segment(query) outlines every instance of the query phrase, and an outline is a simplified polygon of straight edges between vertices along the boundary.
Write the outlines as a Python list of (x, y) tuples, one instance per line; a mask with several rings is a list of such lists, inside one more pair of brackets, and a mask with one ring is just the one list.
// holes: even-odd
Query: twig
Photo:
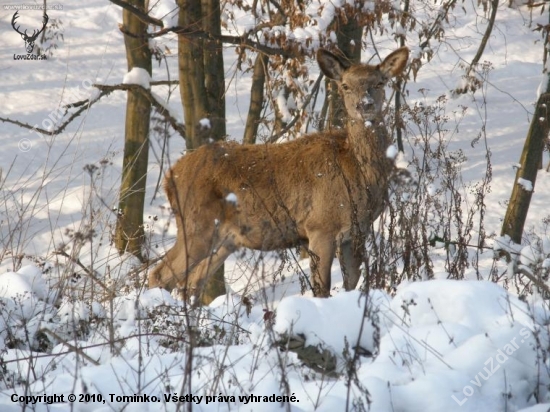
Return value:
[(52, 337), (68, 347), (70, 351), (65, 353), (75, 352), (96, 366), (100, 365), (100, 363), (82, 351), (82, 349), (75, 346), (70, 343), (58, 335), (54, 332), (43, 327), (40, 331)]
[(172, 116), (162, 103), (159, 102), (152, 94), (150, 90), (145, 88), (140, 85), (134, 84), (129, 84), (109, 85), (93, 84), (93, 86), (100, 90), (102, 93), (109, 94), (114, 91), (121, 90), (127, 91), (132, 90), (136, 91), (137, 90), (143, 94), (148, 98), (150, 102), (161, 115), (165, 117), (173, 128), (183, 137), (186, 135), (185, 126)]
[[(271, 143), (275, 142), (292, 128), (296, 123), (300, 117), (298, 113), (278, 134), (270, 136), (267, 142)], [(322, 80), (324, 76), (320, 74), (317, 79), (310, 93), (304, 102), (303, 107), (306, 107), (309, 103), (317, 90), (320, 86)]]
[(33, 126), (27, 123), (24, 123), (17, 120), (13, 120), (8, 118), (0, 117), (0, 121), (8, 123), (14, 124), (23, 128), (25, 128), (30, 130), (34, 130), (40, 133), (45, 134), (51, 134), (52, 132), (37, 127), (33, 127)]
[[(273, 48), (251, 40), (245, 35), (241, 36), (221, 35), (215, 35), (202, 30), (190, 29), (186, 27), (174, 26), (175, 27), (164, 28), (156, 32), (151, 33), (147, 33), (146, 38), (153, 38), (160, 37), (169, 33), (173, 33), (190, 38), (204, 39), (214, 41), (246, 47), (263, 53), (269, 55), (276, 55), (291, 58), (302, 57), (307, 55), (307, 51), (297, 47), (295, 48), (290, 47), (296, 43), (288, 39), (287, 44), (292, 45), (285, 48)], [(130, 32), (121, 24), (119, 24), (119, 29), (123, 34), (135, 38), (143, 37)]]
[(156, 25), (154, 26), (165, 27), (162, 21), (149, 15), (132, 5), (124, 1), (120, 0), (109, 0), (114, 4), (119, 6), (135, 15), (139, 19), (144, 23), (149, 24)]
[(88, 109), (106, 94), (101, 94), (97, 98), (92, 100), (88, 99), (84, 101), (79, 101), (74, 103), (68, 104), (63, 107), (67, 108), (78, 107), (80, 108), (72, 114), (69, 118), (58, 127), (53, 130), (46, 130), (37, 126), (33, 126), (29, 124), (7, 118), (0, 117), (0, 121), (9, 123), (14, 124), (19, 126), (36, 132), (43, 135), (54, 136), (62, 133), (69, 124), (83, 112)]
[(59, 249), (55, 251), (54, 250), (54, 254), (60, 255), (67, 258), (81, 268), (85, 273), (102, 287), (105, 291), (109, 293), (110, 290), (104, 282), (96, 276), (95, 275), (91, 270), (84, 265), (82, 263), (79, 259), (69, 255), (63, 249)]

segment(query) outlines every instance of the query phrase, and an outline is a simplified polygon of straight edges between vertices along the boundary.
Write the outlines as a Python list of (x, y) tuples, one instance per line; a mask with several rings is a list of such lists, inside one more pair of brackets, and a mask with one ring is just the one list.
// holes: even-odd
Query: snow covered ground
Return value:
[[(434, 280), (398, 284), (392, 297), (382, 290), (371, 290), (367, 298), (358, 292), (340, 292), (342, 281), (337, 261), (333, 267), (334, 297), (322, 300), (300, 295), (299, 272), (308, 273), (307, 263), (291, 255), (284, 267), (274, 254), (254, 261), (249, 253), (231, 257), (225, 268), (231, 293), (216, 300), (210, 307), (191, 312), (163, 291), (138, 289), (130, 282), (110, 296), (107, 289), (129, 275), (137, 262), (117, 254), (109, 239), (120, 176), (126, 94), (117, 91), (103, 98), (53, 139), (9, 123), (0, 123), (0, 137), (4, 149), (0, 155), (0, 411), (20, 411), (27, 400), (31, 411), (179, 410), (193, 402), (193, 410), (288, 410), (455, 411), (545, 411), (550, 409), (548, 347), (548, 303), (535, 291), (522, 301), (504, 263), (494, 263), (491, 249), (479, 255), (480, 274), (468, 270), (464, 281), (448, 280), (441, 249), (433, 249)], [(532, 28), (548, 19), (524, 7), (513, 9), (501, 3), (496, 25), (483, 58), (491, 63), (484, 90), (453, 97), (449, 91), (462, 83), (460, 63), (471, 61), (486, 24), (481, 9), (467, 3), (468, 14), (458, 8), (452, 13), (445, 41), (437, 44), (435, 56), (408, 85), (408, 103), (432, 104), (441, 95), (448, 96), (443, 105), (449, 119), (448, 150), (461, 150), (466, 158), (461, 168), (465, 191), (485, 176), (486, 164), (484, 143), (472, 143), (484, 125), (491, 156), (492, 178), (484, 223), (490, 247), (500, 228), (542, 76), (542, 37)], [(117, 24), (121, 21), (120, 8), (106, 2), (96, 0), (65, 3), (62, 10), (50, 10), (50, 19), (60, 19), (64, 39), (47, 61), (14, 60), (13, 54), (24, 54), (24, 42), (10, 27), (14, 10), (0, 7), (0, 91), (0, 116), (48, 129), (53, 127), (64, 104), (98, 96), (93, 83), (120, 84), (127, 73), (123, 40)], [(536, 182), (526, 228), (542, 240), (523, 249), (519, 265), (547, 267), (550, 250), (547, 228), (550, 185), (549, 174), (541, 170)], [(228, 134), (238, 139), (244, 129), (250, 85), (249, 76), (234, 75), (234, 51), (227, 47)], [(147, 204), (148, 223), (153, 249), (162, 252), (161, 232), (170, 221), (163, 193), (152, 199), (160, 171), (160, 141), (152, 142)], [(337, 377), (309, 369), (293, 352), (279, 349), (281, 337), (292, 335), (335, 355)], [(92, 287), (78, 266), (67, 284), (58, 284), (57, 250), (62, 249), (103, 279), (106, 288)], [(178, 90), (156, 85), (158, 95), (170, 99), (167, 105), (182, 119)], [(175, 36), (157, 39), (157, 46), (173, 50), (167, 58), (172, 79), (176, 73)], [(19, 24), (40, 27), (41, 13), (22, 10)], [(188, 352), (188, 316), (192, 316), (200, 345)], [(175, 159), (185, 145), (175, 134), (170, 140), (171, 159)], [(382, 56), (396, 46), (387, 36), (378, 38)], [(76, 396), (74, 403), (47, 403), (52, 395)], [(155, 64), (152, 80), (167, 79), (167, 67)], [(437, 182), (419, 181), (430, 193), (437, 194)], [(502, 280), (500, 285), (489, 282), (495, 271)], [(409, 45), (415, 53), (419, 39), (409, 38)], [(409, 145), (408, 159), (419, 156)], [(250, 24), (249, 16), (242, 16), (242, 27)], [(173, 224), (167, 227), (168, 237), (175, 235)], [(44, 351), (25, 349), (24, 342)]]

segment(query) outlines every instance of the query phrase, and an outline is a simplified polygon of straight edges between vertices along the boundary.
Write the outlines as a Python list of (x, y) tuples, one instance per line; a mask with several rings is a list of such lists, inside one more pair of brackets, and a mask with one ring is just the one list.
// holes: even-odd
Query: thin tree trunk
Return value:
[[(335, 22), (338, 26), (336, 31), (337, 33), (338, 47), (343, 53), (346, 58), (352, 63), (356, 63), (360, 61), (361, 57), (361, 42), (363, 30), (355, 17), (351, 16), (344, 22), (340, 15)], [(344, 128), (346, 123), (346, 112), (340, 94), (334, 84), (327, 80), (326, 84), (327, 90), (326, 96), (328, 107), (328, 115), (323, 127), (327, 129), (336, 128)]]
[[(223, 50), (221, 42), (209, 39), (188, 38), (179, 35), (178, 42), (178, 53), (180, 88), (186, 126), (186, 146), (189, 151), (195, 149), (210, 139), (221, 140), (226, 137), (225, 112), (225, 92)], [(182, 27), (204, 31), (213, 34), (213, 38), (221, 35), (220, 4), (219, 0), (178, 0), (176, 4), (180, 7), (178, 24)], [(207, 281), (201, 297), (202, 304), (208, 304), (217, 297), (226, 293), (224, 273), (224, 264)], [(199, 122), (203, 119), (210, 119), (210, 128), (204, 126)], [(191, 180), (194, 176), (188, 176)]]
[[(523, 230), (536, 180), (538, 169), (542, 169), (542, 158), (545, 139), (548, 139), (550, 116), (550, 77), (545, 68), (546, 81), (545, 92), (540, 95), (537, 102), (535, 110), (526, 139), (520, 160), (520, 169), (517, 171), (512, 192), (503, 223), (501, 231), (501, 235), (506, 235), (510, 236), (511, 240), (517, 244), (521, 244)], [(546, 60), (548, 52), (549, 37), (547, 32), (545, 38), (543, 60)], [(526, 190), (525, 186), (518, 183), (520, 178), (530, 183), (533, 190)], [(548, 17), (550, 22), (550, 11)]]
[(550, 93), (544, 93), (539, 97), (522, 153), (520, 161), (521, 167), (517, 172), (511, 196), (502, 227), (501, 235), (508, 235), (516, 244), (521, 244), (523, 230), (527, 215), (533, 191), (531, 190), (526, 190), (525, 186), (519, 183), (519, 178), (523, 179), (531, 184), (534, 191), (538, 169), (542, 168), (542, 157), (544, 141), (548, 137), (550, 117), (549, 109), (550, 107)]
[[(225, 109), (225, 83), (224, 79), (225, 75), (223, 56), (223, 46), (221, 40), (204, 40), (204, 67), (205, 77), (204, 82), (206, 90), (208, 114), (212, 124), (211, 137), (215, 140), (222, 140), (226, 138)], [(202, 26), (204, 31), (211, 34), (215, 37), (221, 37), (221, 13), (219, 0), (202, 0)]]
[(270, 58), (266, 55), (258, 52), (255, 62), (253, 72), (250, 103), (243, 140), (245, 144), (252, 144), (256, 143), (258, 129), (261, 121), (261, 116), (264, 100), (264, 90), (267, 66)]
[[(404, 152), (403, 136), (404, 124), (402, 120), (401, 113), (401, 100), (403, 88), (403, 81), (401, 77), (399, 77), (396, 82), (395, 105), (396, 124), (395, 126), (397, 147), (400, 152)], [(409, 14), (410, 3), (409, 0), (404, 0), (402, 4), (403, 10), (401, 26), (404, 27), (406, 26), (406, 19), (408, 18)], [(406, 36), (404, 35), (399, 35), (399, 41), (400, 47), (405, 46)]]
[[(221, 41), (211, 40), (204, 40), (204, 67), (205, 75), (204, 82), (206, 90), (208, 115), (211, 121), (210, 137), (214, 140), (222, 140), (226, 138), (225, 107), (225, 76), (223, 56), (223, 49)], [(220, 3), (219, 0), (202, 0), (202, 24), (204, 31), (219, 37), (221, 33)], [(202, 302), (207, 305), (217, 297), (226, 294), (224, 270), (226, 266), (222, 264), (218, 270), (207, 280), (202, 296)]]
[(496, 18), (497, 12), (498, 10), (499, 0), (491, 0), (491, 13), (486, 30), (483, 36), (475, 56), (470, 64), (467, 74), (469, 74), (472, 69), (478, 64), (483, 54), (488, 41), (491, 35), (494, 25)]
[[(183, 105), (186, 130), (186, 145), (188, 150), (194, 149), (203, 144), (199, 120), (207, 117), (207, 107), (208, 103), (205, 84), (204, 59), (203, 55), (204, 41), (198, 38), (192, 38), (184, 36), (178, 36), (178, 56), (180, 87), (180, 92)], [(192, 0), (178, 0), (177, 3), (180, 8), (178, 19), (179, 26), (188, 28), (190, 30), (202, 30), (201, 20), (202, 16), (200, 1)]]
[[(151, 106), (148, 97), (138, 90), (129, 90), (127, 96), (124, 155), (119, 204), (119, 216), (117, 220), (115, 235), (115, 243), (119, 253), (130, 252), (142, 260), (142, 246), (144, 238), (143, 217), (149, 146), (148, 141)], [(137, 67), (144, 69), (151, 75), (152, 66), (150, 50), (145, 35), (147, 31), (147, 25), (138, 19), (135, 15), (124, 9), (123, 14), (123, 23), (126, 31), (137, 35), (136, 37), (125, 35), (124, 37), (128, 67), (128, 71)], [(129, 3), (145, 12), (146, 0), (130, 0)]]

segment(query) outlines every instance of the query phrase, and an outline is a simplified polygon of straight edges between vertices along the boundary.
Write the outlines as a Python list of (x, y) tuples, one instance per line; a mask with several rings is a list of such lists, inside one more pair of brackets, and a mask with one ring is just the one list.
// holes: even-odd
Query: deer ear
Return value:
[(321, 70), (325, 76), (333, 80), (341, 81), (343, 73), (350, 67), (350, 64), (329, 51), (320, 48), (317, 52), (317, 61)]
[(402, 72), (406, 65), (409, 55), (409, 51), (407, 47), (403, 47), (396, 50), (386, 57), (382, 63), (378, 67), (381, 72), (388, 77), (394, 77), (398, 75)]

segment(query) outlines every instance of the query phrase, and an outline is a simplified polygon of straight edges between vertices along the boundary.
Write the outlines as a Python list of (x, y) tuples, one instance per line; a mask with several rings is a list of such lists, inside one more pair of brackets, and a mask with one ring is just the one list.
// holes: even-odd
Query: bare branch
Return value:
[[(292, 128), (300, 118), (300, 114), (297, 114), (281, 131), (280, 133), (270, 136), (268, 140), (269, 143), (273, 143), (275, 142)], [(304, 102), (303, 107), (306, 107), (309, 103), (319, 87), (324, 76), (321, 72), (318, 77), (313, 87), (311, 92), (308, 96)]]
[(81, 356), (87, 360), (91, 363), (96, 366), (100, 365), (100, 363), (85, 353), (82, 348), (77, 347), (70, 343), (54, 332), (46, 328), (42, 328), (40, 331), (59, 341), (69, 349), (68, 353), (73, 352)]
[(152, 94), (151, 91), (139, 85), (135, 84), (104, 85), (98, 84), (93, 84), (93, 86), (97, 88), (104, 94), (109, 94), (114, 91), (119, 90), (138, 90), (145, 95), (149, 99), (151, 103), (157, 110), (170, 124), (181, 136), (185, 138), (185, 126), (172, 116), (162, 103), (157, 100)]
[[(223, 43), (236, 45), (249, 48), (253, 50), (261, 52), (268, 55), (277, 55), (289, 58), (301, 57), (307, 55), (307, 51), (294, 46), (295, 42), (288, 40), (290, 47), (284, 48), (275, 48), (250, 40), (247, 35), (240, 36), (222, 35), (214, 35), (202, 30), (190, 29), (186, 27), (174, 26), (175, 27), (164, 28), (156, 32), (146, 34), (148, 38), (153, 38), (160, 37), (169, 33), (173, 33), (184, 36), (188, 38), (193, 38), (204, 39), (214, 41), (220, 41)], [(119, 24), (119, 30), (125, 35), (136, 38), (141, 37), (130, 32), (121, 24)]]
[[(66, 104), (63, 107), (67, 109), (74, 108), (80, 108), (69, 116), (70, 117), (54, 130), (48, 130), (23, 122), (0, 116), (0, 121), (16, 125), (23, 128), (34, 131), (43, 135), (54, 136), (62, 133), (71, 122), (103, 97), (116, 90), (133, 90), (137, 88), (141, 89), (148, 97), (153, 105), (161, 115), (163, 115), (173, 128), (183, 137), (185, 137), (185, 126), (171, 116), (161, 102), (157, 101), (150, 91), (138, 85), (126, 84), (128, 85), (106, 85), (94, 84), (93, 86), (100, 90), (99, 96), (92, 100), (88, 99)], [(160, 80), (151, 82), (151, 85), (163, 85), (178, 84), (177, 81)]]
[(21, 122), (17, 120), (13, 120), (8, 118), (0, 117), (0, 121), (3, 122), (14, 124), (23, 128), (29, 129), (30, 130), (34, 130), (40, 133), (45, 134), (50, 134), (53, 133), (45, 130), (37, 127), (33, 127), (31, 124)]
[(135, 15), (138, 19), (147, 24), (150, 24), (161, 27), (165, 27), (162, 21), (147, 14), (140, 10), (134, 6), (124, 1), (120, 0), (109, 0), (114, 4), (119, 6)]

